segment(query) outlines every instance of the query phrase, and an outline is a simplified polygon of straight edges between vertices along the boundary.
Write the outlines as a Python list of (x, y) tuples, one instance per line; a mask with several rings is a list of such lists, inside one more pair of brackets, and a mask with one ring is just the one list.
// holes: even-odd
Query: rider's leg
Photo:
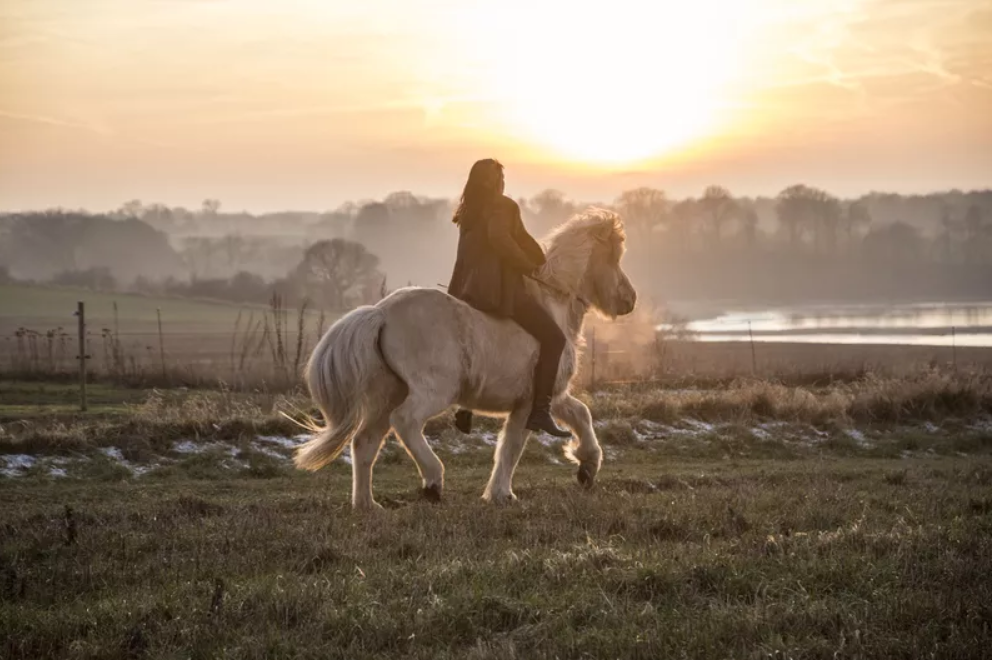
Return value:
[(553, 391), (558, 372), (560, 358), (566, 343), (565, 336), (548, 312), (527, 294), (520, 294), (515, 301), (512, 319), (539, 342), (539, 355), (534, 375), (532, 408), (525, 428), (534, 431), (544, 431), (556, 437), (570, 437), (571, 433), (558, 427), (551, 416), (550, 409)]

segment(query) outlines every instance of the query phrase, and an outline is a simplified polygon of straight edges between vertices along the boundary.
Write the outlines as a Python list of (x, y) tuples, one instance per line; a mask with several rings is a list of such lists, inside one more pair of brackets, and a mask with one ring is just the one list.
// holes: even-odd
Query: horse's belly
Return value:
[[(538, 343), (528, 334), (517, 326), (499, 324), (496, 331), (478, 343), (463, 391), (461, 404), (481, 411), (508, 412), (523, 402), (529, 402), (532, 396), (534, 375), (539, 351)], [(559, 394), (566, 390), (574, 372), (574, 347), (567, 345), (560, 359), (555, 393)]]

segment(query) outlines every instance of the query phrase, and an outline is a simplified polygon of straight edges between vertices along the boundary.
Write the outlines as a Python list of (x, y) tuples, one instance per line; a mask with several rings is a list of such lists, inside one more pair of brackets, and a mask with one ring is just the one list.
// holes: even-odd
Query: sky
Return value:
[(345, 201), (380, 198), (397, 189), (438, 197), (456, 198), (475, 159), (495, 156), (507, 166), (507, 193), (520, 198), (550, 187), (587, 201), (610, 201), (624, 189), (649, 184), (677, 197), (699, 194), (708, 184), (721, 184), (740, 195), (772, 195), (800, 181), (847, 197), (875, 190), (907, 193), (992, 187), (992, 0), (652, 0), (612, 0), (581, 5), (568, 0), (0, 0), (0, 208), (7, 210), (65, 207), (107, 211), (131, 199), (197, 208), (204, 198), (218, 198), (227, 210), (330, 210)]

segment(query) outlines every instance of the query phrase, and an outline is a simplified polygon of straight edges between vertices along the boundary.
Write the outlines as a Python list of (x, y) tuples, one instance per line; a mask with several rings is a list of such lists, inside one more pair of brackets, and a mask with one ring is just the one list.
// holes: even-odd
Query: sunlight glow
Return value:
[(478, 83), (492, 88), (502, 121), (522, 139), (542, 146), (561, 158), (583, 161), (590, 165), (628, 165), (685, 147), (714, 129), (724, 120), (728, 90), (743, 65), (743, 37), (747, 32), (752, 3), (728, 3), (709, 0), (646, 3), (639, 0), (615, 0), (609, 3), (533, 2), (526, 0), (507, 0), (494, 7), (491, 3), (472, 5), (463, 25), (473, 36), (472, 44), (484, 72)]

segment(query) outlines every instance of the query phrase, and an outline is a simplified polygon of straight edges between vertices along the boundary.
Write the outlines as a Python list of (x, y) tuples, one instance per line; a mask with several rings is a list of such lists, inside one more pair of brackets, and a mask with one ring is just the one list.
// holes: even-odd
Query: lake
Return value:
[(919, 345), (992, 347), (992, 302), (973, 303), (923, 303), (905, 304), (815, 305), (747, 310), (729, 310), (709, 318), (698, 318), (687, 326), (703, 341), (747, 341), (751, 332), (755, 341), (772, 342), (912, 344)]

